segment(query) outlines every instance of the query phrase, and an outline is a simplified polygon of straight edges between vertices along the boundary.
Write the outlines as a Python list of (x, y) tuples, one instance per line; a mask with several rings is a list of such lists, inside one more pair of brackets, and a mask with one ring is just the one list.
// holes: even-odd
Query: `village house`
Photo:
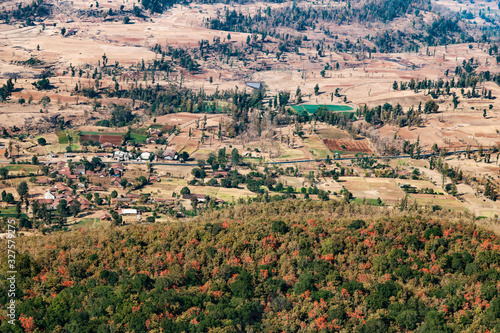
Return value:
[(152, 201), (158, 203), (170, 204), (174, 204), (175, 203), (175, 199), (169, 198), (153, 198)]
[(178, 158), (178, 157), (177, 153), (173, 150), (168, 150), (164, 152), (163, 157), (166, 160), (177, 160)]
[(195, 198), (199, 201), (197, 202), (205, 202), (206, 200), (207, 195), (201, 194), (185, 194), (181, 197), (183, 197), (183, 199), (188, 199)]
[(87, 190), (90, 192), (102, 192), (107, 190), (104, 187), (100, 186), (92, 186)]
[(131, 215), (136, 214), (138, 213), (137, 209), (121, 209), (120, 214), (121, 215)]
[(44, 194), (44, 199), (51, 200), (53, 200), (57, 197), (49, 190), (47, 190)]
[(37, 179), (35, 183), (35, 184), (44, 185), (49, 184), (50, 182), (50, 180), (48, 179), (42, 178), (44, 179)]
[(214, 171), (213, 175), (218, 178), (222, 177), (226, 177), (230, 174), (226, 171)]
[(80, 204), (80, 206), (81, 210), (85, 210), (90, 208), (91, 206), (91, 202), (88, 200), (84, 198), (80, 197), (77, 198), (79, 199), (77, 199)]
[(151, 131), (150, 129), (150, 135), (153, 136), (157, 136), (161, 134), (161, 131), (160, 131), (156, 129), (152, 129)]
[(115, 198), (111, 199), (111, 203), (115, 204), (120, 203), (128, 203), (132, 202), (133, 199), (131, 198), (126, 197), (124, 198)]
[(39, 199), (37, 200), (39, 205), (45, 204), (49, 206), (46, 207), (51, 207), (52, 203), (53, 203), (54, 199)]
[(59, 182), (54, 185), (54, 189), (55, 188), (59, 191), (71, 191), (71, 189), (63, 183)]
[(140, 159), (144, 161), (149, 161), (150, 159), (152, 154), (149, 152), (143, 152), (142, 154), (141, 152)]
[(120, 185), (120, 179), (119, 177), (115, 177), (110, 181), (110, 185), (112, 185), (116, 186)]
[(84, 175), (86, 171), (85, 165), (77, 165), (75, 169), (75, 172), (78, 174)]
[(113, 152), (113, 159), (117, 161), (127, 161), (131, 159), (133, 157), (131, 153), (127, 152), (119, 151), (120, 150)]
[(116, 176), (120, 177), (122, 176), (124, 171), (125, 171), (125, 166), (119, 163), (115, 164), (113, 164), (111, 165), (109, 170), (111, 170), (112, 169), (114, 173), (113, 176)]
[(115, 147), (112, 143), (108, 142), (105, 142), (101, 144), (100, 147), (102, 149), (110, 148), (114, 148)]

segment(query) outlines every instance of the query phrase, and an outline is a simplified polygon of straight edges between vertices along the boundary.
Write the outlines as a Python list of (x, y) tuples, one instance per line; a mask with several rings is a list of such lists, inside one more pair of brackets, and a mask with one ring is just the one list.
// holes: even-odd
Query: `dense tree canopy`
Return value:
[[(19, 238), (18, 313), (44, 331), (73, 330), (77, 327), (80, 332), (149, 332), (161, 329), (170, 332), (204, 332), (217, 327), (232, 331), (250, 330), (271, 332), (324, 331), (362, 332), (411, 331), (418, 328), (419, 332), (462, 331), (473, 326), (477, 332), (499, 326), (500, 302), (497, 287), (499, 281), (500, 243), (495, 235), (474, 226), (471, 219), (447, 212), (448, 223), (426, 211), (402, 212), (331, 202), (284, 201), (266, 204), (255, 203), (207, 213), (196, 221), (172, 225), (115, 227), (105, 231), (84, 229), (68, 233), (57, 233), (41, 237)], [(6, 304), (6, 284), (2, 284), (1, 304)], [(10, 327), (4, 320), (2, 330), (8, 332)]]

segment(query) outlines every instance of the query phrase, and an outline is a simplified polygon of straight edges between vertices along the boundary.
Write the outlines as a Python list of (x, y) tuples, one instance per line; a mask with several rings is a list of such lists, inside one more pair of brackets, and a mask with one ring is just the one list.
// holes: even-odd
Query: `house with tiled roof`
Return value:
[(100, 186), (91, 186), (88, 190), (91, 192), (99, 192), (106, 191), (106, 189), (104, 187)]
[(63, 183), (59, 182), (54, 185), (55, 188), (60, 191), (64, 191), (71, 190), (68, 186)]
[(77, 165), (75, 169), (75, 173), (78, 174), (83, 174), (81, 175), (85, 174), (86, 170), (85, 165)]

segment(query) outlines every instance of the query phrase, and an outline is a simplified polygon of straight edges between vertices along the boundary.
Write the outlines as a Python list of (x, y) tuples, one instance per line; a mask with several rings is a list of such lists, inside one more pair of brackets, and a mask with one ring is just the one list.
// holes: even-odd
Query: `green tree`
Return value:
[(69, 208), (69, 212), (71, 215), (75, 217), (80, 213), (81, 209), (81, 205), (79, 201), (77, 200), (73, 200), (70, 205)]
[(68, 202), (64, 199), (62, 199), (58, 204), (56, 208), (57, 214), (62, 217), (64, 218), (68, 216), (69, 216), (69, 211), (67, 203)]
[(186, 161), (188, 160), (190, 155), (185, 151), (181, 152), (179, 155), (179, 159), (182, 161)]
[(4, 180), (5, 179), (8, 177), (9, 170), (7, 168), (3, 167), (1, 168), (0, 169), (0, 174)]
[(319, 86), (317, 83), (314, 88), (314, 93), (316, 96), (319, 95)]
[(26, 196), (27, 196), (29, 192), (29, 188), (27, 183), (24, 181), (20, 183), (17, 188), (17, 191), (21, 199), (20, 201), (23, 201)]
[(196, 178), (200, 179), (204, 179), (206, 176), (206, 175), (205, 171), (199, 168), (194, 168), (191, 170), (191, 174)]
[(117, 213), (116, 211), (112, 210), (110, 210), (110, 213), (112, 217), (113, 221), (113, 225), (119, 225), (123, 223), (123, 221), (122, 216)]
[(231, 291), (235, 297), (243, 298), (244, 299), (248, 299), (252, 298), (254, 289), (252, 285), (253, 280), (251, 275), (246, 271), (242, 271), (236, 278), (234, 282), (230, 286)]
[(253, 192), (259, 192), (260, 188), (260, 183), (257, 181), (253, 179), (251, 179), (247, 181), (246, 186), (247, 184), (247, 189)]
[(433, 100), (428, 100), (425, 104), (424, 109), (424, 113), (428, 114), (430, 113), (434, 113), (438, 112), (439, 108), (439, 105)]
[(232, 152), (231, 153), (231, 163), (233, 166), (237, 166), (239, 165), (241, 161), (241, 157), (239, 153), (237, 148), (233, 148)]
[(47, 144), (46, 139), (42, 137), (39, 137), (37, 141), (39, 145), (44, 146)]

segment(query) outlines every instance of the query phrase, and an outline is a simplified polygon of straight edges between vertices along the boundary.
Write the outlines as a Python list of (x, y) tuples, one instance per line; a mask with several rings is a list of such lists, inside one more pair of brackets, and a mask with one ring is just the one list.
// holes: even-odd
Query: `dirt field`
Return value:
[(365, 139), (366, 140), (339, 139), (341, 140), (324, 139), (324, 141), (327, 147), (332, 151), (360, 152), (367, 153), (373, 153), (369, 146), (369, 141)]
[[(118, 19), (105, 21), (95, 18), (80, 18), (75, 15), (75, 9), (89, 9), (89, 3), (84, 1), (73, 1), (71, 6), (65, 3), (53, 2), (56, 15), (46, 20), (44, 29), (41, 25), (21, 28), (8, 25), (0, 25), (0, 62), (0, 78), (17, 77), (16, 87), (22, 90), (15, 91), (10, 103), (0, 105), (0, 123), (9, 126), (15, 125), (36, 124), (44, 115), (40, 114), (40, 104), (21, 106), (14, 103), (21, 97), (28, 99), (31, 95), (35, 103), (46, 95), (52, 99), (47, 108), (50, 114), (60, 114), (82, 120), (80, 124), (85, 124), (84, 112), (91, 112), (91, 106), (76, 105), (76, 97), (70, 93), (77, 82), (90, 86), (94, 81), (86, 77), (63, 75), (70, 65), (78, 67), (96, 66), (105, 54), (109, 63), (127, 66), (143, 61), (151, 61), (157, 57), (150, 49), (155, 45), (182, 47), (196, 47), (201, 39), (212, 41), (214, 37), (227, 38), (227, 32), (210, 30), (204, 27), (204, 20), (227, 7), (246, 13), (256, 13), (257, 9), (268, 7), (269, 3), (257, 3), (249, 5), (231, 5), (219, 4), (183, 6), (177, 5), (160, 15), (154, 15), (148, 20), (132, 18), (132, 24), (125, 25)], [(459, 44), (446, 47), (433, 47), (429, 56), (423, 50), (418, 53), (405, 53), (391, 54), (373, 53), (371, 58), (358, 60), (348, 54), (340, 54), (330, 51), (313, 62), (307, 61), (315, 52), (306, 48), (299, 48), (299, 54), (286, 54), (286, 60), (278, 60), (272, 55), (257, 54), (255, 62), (266, 62), (271, 69), (258, 71), (245, 69), (240, 63), (234, 63), (233, 67), (213, 60), (199, 60), (203, 70), (196, 74), (177, 73), (170, 77), (158, 77), (156, 82), (162, 85), (178, 81), (183, 74), (184, 86), (197, 90), (202, 89), (209, 93), (236, 88), (245, 89), (245, 81), (263, 81), (270, 95), (285, 90), (293, 92), (298, 86), (302, 90), (304, 103), (324, 104), (343, 103), (342, 98), (331, 96), (337, 87), (354, 105), (364, 103), (372, 106), (386, 103), (400, 103), (405, 109), (430, 97), (408, 91), (392, 92), (392, 81), (406, 81), (412, 79), (436, 79), (443, 76), (445, 69), (453, 70), (465, 60), (473, 57), (481, 64), (478, 69), (498, 70), (495, 59), (484, 52), (486, 45), (476, 45), (470, 50), (468, 44)], [(490, 120), (496, 120), (496, 110), (500, 109), (499, 100), (485, 102), (471, 100), (461, 102), (459, 109), (452, 111), (450, 101), (444, 101), (440, 108), (446, 113), (435, 117), (455, 118), (458, 112), (464, 116), (464, 121), (475, 120), (475, 112), (470, 113), (471, 104), (477, 104), (475, 110), (482, 109), (484, 104), (492, 102), (494, 106)], [(47, 66), (54, 71), (55, 77), (50, 80), (56, 88), (49, 91), (39, 92), (30, 84)], [(357, 26), (332, 26), (327, 27), (341, 38), (355, 38), (369, 34), (371, 30)], [(437, 142), (450, 142), (449, 146), (460, 145), (463, 138), (461, 132), (452, 129), (450, 133), (441, 135)], [(99, 5), (102, 10), (118, 10), (123, 3), (125, 11), (132, 9), (132, 3), (111, 0)], [(248, 34), (231, 32), (231, 41), (235, 46), (246, 41)], [(44, 66), (30, 67), (15, 62), (35, 58), (43, 61)], [(338, 61), (339, 70), (328, 70), (323, 78), (319, 73), (327, 62), (331, 64)], [(439, 132), (439, 124), (431, 117), (427, 126)], [(480, 126), (482, 132), (495, 133), (490, 123)], [(61, 26), (75, 34), (65, 37), (60, 35)], [(317, 97), (313, 93), (313, 88), (317, 83), (321, 92)], [(488, 140), (476, 136), (479, 142), (494, 143), (493, 137)], [(277, 47), (279, 42), (268, 36), (268, 43)], [(102, 78), (103, 86), (113, 84), (110, 78)], [(122, 76), (119, 80), (124, 85), (130, 76)], [(448, 1), (440, 1), (441, 5), (454, 7)], [(500, 94), (500, 87), (493, 86), (493, 93)], [(417, 129), (412, 137), (423, 137)], [(316, 38), (314, 33), (307, 32), (308, 38)], [(209, 77), (215, 78), (211, 85), (208, 81)], [(60, 109), (65, 103), (69, 104), (68, 108)], [(145, 79), (144, 84), (152, 83), (150, 79)], [(463, 136), (475, 134), (466, 131)], [(80, 97), (80, 104), (86, 98)], [(272, 3), (271, 7), (281, 6)]]

